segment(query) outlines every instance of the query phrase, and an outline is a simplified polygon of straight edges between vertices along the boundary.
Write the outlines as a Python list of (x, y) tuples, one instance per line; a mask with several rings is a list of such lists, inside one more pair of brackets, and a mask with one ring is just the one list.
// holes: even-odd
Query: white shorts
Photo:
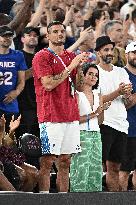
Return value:
[(41, 123), (39, 124), (40, 132), (41, 146), (42, 150), (42, 154), (52, 154), (56, 155), (65, 154), (69, 154), (81, 152), (80, 141), (80, 133), (79, 122), (77, 121), (73, 121), (75, 122), (61, 123), (57, 123), (47, 122)]

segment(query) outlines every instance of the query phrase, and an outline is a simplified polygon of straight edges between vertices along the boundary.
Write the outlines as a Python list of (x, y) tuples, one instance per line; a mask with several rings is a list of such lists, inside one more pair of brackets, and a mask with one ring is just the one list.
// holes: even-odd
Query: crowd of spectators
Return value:
[[(0, 190), (5, 191), (38, 191), (39, 162), (39, 158), (34, 158), (26, 156), (17, 149), (19, 137), (25, 133), (29, 133), (40, 137), (36, 108), (36, 99), (34, 87), (34, 83), (32, 69), (32, 61), (35, 54), (43, 48), (48, 48), (47, 25), (53, 21), (58, 21), (62, 23), (66, 26), (66, 39), (64, 47), (67, 51), (73, 52), (77, 55), (84, 52), (89, 52), (89, 61), (102, 66), (101, 61), (101, 53), (95, 49), (98, 38), (102, 36), (108, 36), (111, 41), (115, 43), (113, 53), (113, 59), (111, 64), (120, 68), (120, 73), (129, 63), (129, 58), (125, 53), (127, 45), (136, 41), (136, 0), (68, 0), (70, 1), (62, 0), (0, 0), (0, 46), (7, 43), (6, 50), (0, 48), (0, 67), (8, 66), (13, 67), (13, 61), (18, 62), (18, 66), (15, 73), (4, 71), (0, 68), (0, 128)], [(134, 171), (133, 185), (133, 189), (136, 189), (136, 179), (135, 175), (136, 163), (136, 158), (131, 170), (122, 170), (121, 190), (127, 190), (128, 186), (129, 173)], [(110, 176), (109, 179), (107, 189), (110, 191), (120, 191), (116, 186), (110, 187), (112, 184)], [(113, 168), (113, 165), (107, 168), (112, 170), (111, 176), (117, 180), (115, 173), (119, 167)], [(12, 75), (15, 75), (14, 84), (11, 91), (9, 87), (12, 83)], [(133, 59), (133, 67), (136, 68), (136, 55)], [(100, 91), (102, 95), (108, 94), (101, 89)], [(123, 182), (127, 174), (127, 181), (124, 186)], [(104, 82), (106, 87), (111, 82)], [(8, 86), (9, 91), (5, 90), (5, 85)], [(54, 164), (52, 170), (57, 170)], [(100, 82), (102, 89), (103, 87), (103, 82)], [(9, 41), (3, 40), (4, 38), (9, 39)], [(116, 98), (110, 99), (106, 101), (111, 101)], [(8, 106), (9, 102), (14, 105)], [(133, 49), (135, 56), (136, 49)], [(136, 89), (134, 84), (133, 92)], [(103, 168), (107, 165), (104, 162)], [(132, 83), (136, 84), (136, 79)], [(135, 114), (135, 109), (135, 104), (133, 104)], [(133, 125), (135, 130), (136, 125)], [(9, 170), (12, 170), (9, 175)], [(8, 34), (10, 36), (4, 37)], [(106, 74), (104, 80), (106, 81)], [(128, 94), (126, 98), (128, 101)], [(134, 135), (136, 138), (136, 131)], [(136, 72), (134, 74), (136, 78)], [(136, 116), (134, 122), (136, 122)]]

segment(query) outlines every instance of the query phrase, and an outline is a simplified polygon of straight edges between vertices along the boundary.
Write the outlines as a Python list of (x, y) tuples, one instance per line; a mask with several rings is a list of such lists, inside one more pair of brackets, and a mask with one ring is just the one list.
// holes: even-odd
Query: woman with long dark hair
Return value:
[(97, 67), (95, 64), (87, 63), (83, 63), (84, 83), (84, 87), (83, 92), (78, 92), (78, 99), (80, 115), (80, 134), (81, 146), (82, 152), (72, 156), (70, 175), (70, 192), (85, 192), (98, 191), (102, 191), (102, 147), (100, 131), (99, 126), (102, 122), (104, 118), (104, 109), (108, 109), (110, 102), (103, 104), (102, 97), (98, 92), (97, 88), (99, 83), (99, 72)]

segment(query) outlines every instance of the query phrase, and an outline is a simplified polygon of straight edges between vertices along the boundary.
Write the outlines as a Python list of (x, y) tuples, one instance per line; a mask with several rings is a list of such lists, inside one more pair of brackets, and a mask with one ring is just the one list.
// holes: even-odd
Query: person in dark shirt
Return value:
[[(22, 93), (18, 96), (19, 108), (21, 115), (21, 122), (20, 126), (17, 131), (17, 135), (18, 137), (24, 134), (25, 133), (29, 133), (39, 136), (39, 129), (37, 117), (36, 108), (36, 100), (34, 88), (34, 83), (32, 73), (32, 60), (34, 56), (35, 52), (35, 49), (38, 43), (39, 30), (37, 28), (31, 27), (26, 27), (23, 32), (22, 38), (21, 39), (23, 44), (23, 48), (22, 52), (23, 52), (28, 69), (25, 74), (26, 82), (25, 87)], [(29, 159), (28, 160), (29, 163), (38, 167), (38, 163), (35, 161), (37, 160)]]
[(127, 147), (126, 154), (122, 162), (122, 164), (120, 170), (120, 190), (125, 191), (127, 191), (128, 185), (129, 175), (133, 170), (132, 180), (133, 190), (136, 190), (136, 146), (136, 42), (130, 42), (132, 43), (128, 44), (125, 51), (127, 59), (127, 64), (125, 68), (129, 76), (130, 82), (131, 80), (133, 90), (131, 94), (132, 95), (124, 96), (124, 100), (126, 104), (127, 112), (127, 119), (129, 123), (128, 135), (127, 142)]

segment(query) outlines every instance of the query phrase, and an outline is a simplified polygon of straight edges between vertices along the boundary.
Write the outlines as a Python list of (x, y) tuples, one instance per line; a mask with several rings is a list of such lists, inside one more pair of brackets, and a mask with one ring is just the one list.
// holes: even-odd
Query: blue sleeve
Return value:
[(73, 37), (67, 37), (65, 42), (64, 47), (66, 49), (73, 45), (75, 42), (75, 38)]

